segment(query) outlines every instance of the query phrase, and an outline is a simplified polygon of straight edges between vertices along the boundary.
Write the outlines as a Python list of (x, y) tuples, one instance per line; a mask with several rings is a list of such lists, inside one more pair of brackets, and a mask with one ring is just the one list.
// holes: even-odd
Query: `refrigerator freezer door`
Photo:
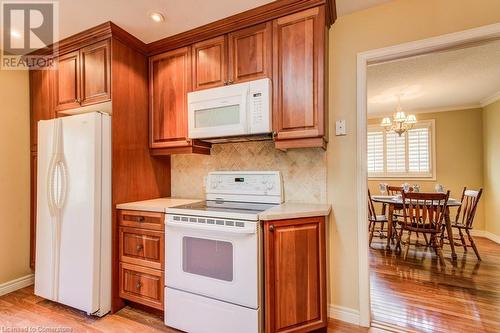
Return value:
[[(52, 137), (55, 120), (39, 122), (39, 153), (37, 243), (35, 285), (35, 294), (51, 299), (52, 295), (58, 295), (56, 301), (90, 313), (98, 311), (100, 306), (101, 252), (102, 156), (102, 115), (98, 113), (90, 113), (62, 118), (62, 141), (67, 177), (65, 201), (59, 212), (60, 219), (59, 270), (59, 284), (53, 288), (51, 277), (54, 263), (52, 257), (52, 243), (54, 218), (50, 216), (47, 205), (46, 185), (48, 165), (51, 157)], [(52, 288), (58, 289), (55, 293)]]
[(55, 217), (51, 215), (49, 206), (48, 189), (48, 174), (50, 161), (52, 157), (53, 139), (55, 121), (41, 121), (38, 125), (38, 134), (37, 197), (36, 251), (35, 282), (35, 294), (48, 299), (54, 300), (54, 271), (53, 242)]

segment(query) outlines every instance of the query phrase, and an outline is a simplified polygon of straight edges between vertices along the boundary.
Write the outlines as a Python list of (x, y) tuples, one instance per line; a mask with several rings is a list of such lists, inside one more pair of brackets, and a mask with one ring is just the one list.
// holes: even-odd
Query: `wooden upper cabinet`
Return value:
[(150, 95), (150, 147), (155, 148), (178, 147), (187, 146), (191, 143), (187, 140), (188, 121), (187, 123), (187, 94), (191, 89), (191, 51), (189, 47), (185, 47), (155, 56), (149, 59), (149, 67), (150, 79), (149, 83)]
[(110, 90), (110, 44), (109, 39), (101, 42), (85, 47), (80, 50), (81, 82), (81, 106), (107, 101), (111, 99)]
[(30, 114), (31, 122), (31, 151), (36, 151), (37, 149), (38, 121), (52, 119), (56, 117), (55, 110), (55, 94), (54, 85), (55, 71), (51, 70), (30, 70), (29, 74), (30, 84), (30, 100), (31, 116)]
[(80, 71), (79, 67), (80, 59), (80, 51), (75, 51), (59, 56), (58, 61), (58, 68), (56, 72), (56, 94), (57, 98), (56, 111), (79, 107), (80, 105)]
[(57, 95), (56, 104), (56, 110), (59, 111), (102, 102), (111, 100), (110, 90), (111, 90), (110, 44), (109, 40), (104, 40), (75, 51), (59, 56), (58, 61), (58, 67), (56, 77), (56, 91)]
[(271, 76), (272, 58), (272, 22), (262, 24), (228, 34), (228, 76), (230, 81), (236, 83), (265, 78)]
[(226, 36), (221, 36), (207, 40), (192, 45), (192, 60), (193, 82), (193, 89), (198, 90), (222, 86), (227, 83), (226, 42)]
[(307, 147), (322, 146), (325, 133), (325, 74), (326, 70), (325, 61), (325, 9), (323, 5), (274, 20), (273, 25), (273, 101), (273, 127), (276, 133), (276, 148)]
[(265, 270), (266, 274), (265, 289), (266, 332), (270, 333), (279, 332), (308, 332), (327, 327), (326, 290), (326, 270), (325, 217), (305, 218), (274, 221), (265, 221), (264, 226), (264, 236)]

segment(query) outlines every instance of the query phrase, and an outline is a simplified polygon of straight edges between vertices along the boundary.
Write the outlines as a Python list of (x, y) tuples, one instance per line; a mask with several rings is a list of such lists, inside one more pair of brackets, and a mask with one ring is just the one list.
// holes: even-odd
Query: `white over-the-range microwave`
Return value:
[(261, 134), (267, 134), (272, 131), (271, 118), (271, 82), (268, 78), (188, 93), (188, 137), (192, 139), (205, 139), (256, 135)]

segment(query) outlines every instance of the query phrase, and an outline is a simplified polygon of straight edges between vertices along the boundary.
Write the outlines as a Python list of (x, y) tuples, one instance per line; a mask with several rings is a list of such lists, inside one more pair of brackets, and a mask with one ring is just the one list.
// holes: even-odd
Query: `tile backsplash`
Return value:
[(261, 142), (230, 143), (213, 145), (211, 155), (186, 154), (172, 155), (171, 162), (172, 196), (190, 198), (204, 198), (204, 177), (211, 171), (266, 170), (273, 171), (281, 171), (284, 183), (285, 200), (290, 201), (316, 203), (326, 203), (326, 152), (320, 148), (292, 149), (285, 152), (275, 149), (273, 142), (262, 141)]

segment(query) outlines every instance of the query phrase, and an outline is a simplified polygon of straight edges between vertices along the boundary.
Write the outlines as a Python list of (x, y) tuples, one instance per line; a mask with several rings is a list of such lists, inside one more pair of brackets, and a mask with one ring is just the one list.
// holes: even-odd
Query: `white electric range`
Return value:
[(206, 183), (206, 201), (166, 209), (166, 227), (165, 321), (166, 325), (188, 332), (199, 333), (225, 332), (254, 333), (262, 331), (263, 318), (262, 295), (262, 234), (259, 219), (260, 213), (283, 202), (283, 183), (279, 172), (246, 172), (213, 172), (208, 175)]

